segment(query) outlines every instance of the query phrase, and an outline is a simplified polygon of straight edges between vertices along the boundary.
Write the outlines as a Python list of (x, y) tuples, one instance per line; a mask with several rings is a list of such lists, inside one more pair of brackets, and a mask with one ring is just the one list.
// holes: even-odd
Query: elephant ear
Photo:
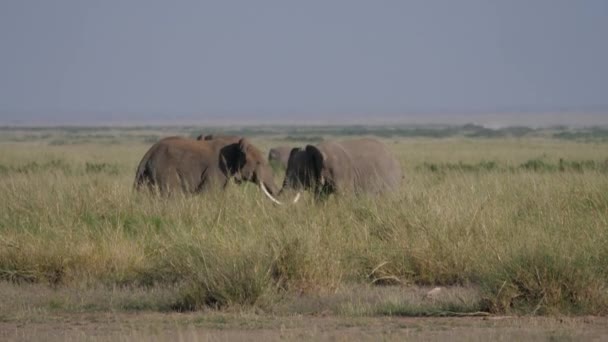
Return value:
[(239, 148), (241, 152), (245, 155), (251, 150), (252, 146), (248, 139), (244, 138), (243, 138), (239, 140)]
[(312, 164), (315, 171), (315, 176), (317, 179), (320, 178), (322, 169), (323, 169), (325, 162), (327, 158), (326, 154), (324, 153), (315, 146), (311, 145), (306, 145), (306, 151), (307, 155), (311, 158)]
[[(221, 147), (220, 151), (221, 159), (220, 167), (223, 173), (227, 175), (233, 175), (237, 173), (243, 166), (245, 162), (246, 158), (245, 152), (247, 148), (248, 143), (242, 139), (239, 143), (232, 143)], [(208, 136), (204, 139), (207, 140)]]
[(298, 152), (302, 151), (302, 148), (298, 147), (294, 147), (290, 152), (287, 165), (289, 165), (292, 160), (294, 160), (295, 156)]

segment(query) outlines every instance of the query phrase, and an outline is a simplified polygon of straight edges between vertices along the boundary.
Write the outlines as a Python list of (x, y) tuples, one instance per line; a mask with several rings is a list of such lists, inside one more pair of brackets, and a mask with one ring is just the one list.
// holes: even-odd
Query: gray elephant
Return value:
[[(295, 148), (290, 153), (285, 179), (280, 193), (287, 189), (299, 190), (312, 190), (316, 196), (332, 193), (377, 194), (400, 190), (402, 178), (402, 171), (399, 161), (391, 154), (386, 145), (375, 139), (366, 138), (346, 141), (326, 141), (315, 146), (307, 145), (305, 149)], [(300, 196), (300, 191), (292, 202), (296, 203)]]
[(268, 160), (271, 165), (276, 165), (286, 170), (287, 166), (292, 147), (286, 146), (275, 147), (270, 149), (268, 156)]
[(141, 160), (137, 169), (134, 184), (135, 189), (157, 189), (162, 194), (169, 194), (179, 190), (185, 193), (199, 193), (214, 187), (226, 187), (230, 178), (234, 178), (238, 181), (249, 181), (258, 184), (264, 193), (275, 202), (279, 202), (272, 195), (277, 193), (278, 189), (274, 182), (274, 176), (272, 170), (260, 150), (243, 137), (237, 143), (228, 143), (223, 140), (196, 140), (179, 137), (169, 137), (159, 141), (150, 148)]

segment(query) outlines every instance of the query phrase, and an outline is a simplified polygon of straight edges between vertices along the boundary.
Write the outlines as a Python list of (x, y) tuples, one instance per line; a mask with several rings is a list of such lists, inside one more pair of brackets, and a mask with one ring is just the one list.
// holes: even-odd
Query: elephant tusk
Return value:
[(279, 201), (272, 196), (268, 191), (263, 183), (264, 182), (260, 182), (260, 186), (264, 194), (271, 200), (275, 203), (281, 205), (282, 205), (282, 202)]
[(297, 203), (300, 198), (301, 194), (301, 192), (298, 192), (296, 196), (295, 197), (292, 202), (293, 204)]

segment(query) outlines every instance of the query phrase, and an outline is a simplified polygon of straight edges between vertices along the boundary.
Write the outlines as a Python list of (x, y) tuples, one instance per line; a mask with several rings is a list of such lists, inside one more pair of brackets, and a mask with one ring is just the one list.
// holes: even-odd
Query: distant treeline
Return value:
[(535, 137), (551, 137), (560, 139), (583, 140), (595, 140), (608, 141), (608, 127), (571, 128), (564, 126), (556, 126), (541, 128), (533, 128), (525, 126), (511, 126), (499, 128), (490, 128), (475, 124), (467, 124), (458, 126), (448, 125), (417, 125), (395, 126), (370, 126), (360, 125), (338, 126), (313, 126), (291, 127), (284, 126), (270, 127), (244, 127), (236, 129), (226, 128), (190, 130), (190, 136), (196, 136), (202, 131), (209, 131), (229, 135), (256, 136), (272, 136), (279, 139), (305, 141), (322, 141), (324, 136), (374, 136), (384, 138), (407, 137), (442, 138), (457, 137), (480, 138)]
[(300, 141), (308, 141), (313, 142), (323, 140), (327, 137), (373, 136), (383, 138), (397, 138), (401, 137), (410, 138), (446, 138), (455, 137), (478, 138), (506, 138), (539, 137), (584, 141), (608, 141), (608, 127), (604, 126), (577, 128), (558, 126), (535, 128), (524, 126), (511, 126), (499, 128), (489, 128), (478, 124), (453, 125), (410, 125), (380, 126), (353, 125), (337, 126), (256, 126), (232, 127), (195, 127), (189, 126), (143, 127), (0, 127), (0, 141), (13, 141), (20, 142), (34, 140), (45, 140), (54, 145), (94, 142), (117, 143), (123, 140), (132, 140), (146, 142), (153, 142), (165, 136), (176, 135), (195, 137), (201, 134), (219, 134), (255, 137), (261, 136), (279, 140)]
[[(323, 136), (374, 136), (384, 138), (411, 137), (436, 138), (465, 137), (469, 138), (548, 137), (563, 139), (586, 141), (608, 141), (608, 127), (571, 128), (564, 126), (557, 126), (541, 128), (533, 128), (525, 126), (511, 126), (500, 128), (490, 128), (474, 124), (467, 124), (462, 126), (439, 125), (417, 126), (360, 126), (298, 127), (267, 127), (263, 128), (249, 127), (237, 129), (231, 129), (219, 130), (224, 134), (250, 136), (275, 136), (286, 140), (313, 141), (323, 140)], [(199, 134), (195, 130), (192, 135)]]

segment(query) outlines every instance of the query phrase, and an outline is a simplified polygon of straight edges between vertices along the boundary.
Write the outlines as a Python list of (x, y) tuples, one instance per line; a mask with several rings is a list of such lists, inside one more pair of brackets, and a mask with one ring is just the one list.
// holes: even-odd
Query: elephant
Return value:
[(213, 187), (226, 187), (230, 178), (234, 178), (237, 182), (248, 181), (258, 184), (263, 192), (267, 196), (274, 202), (278, 202), (273, 196), (278, 189), (274, 182), (274, 177), (272, 169), (258, 148), (251, 144), (248, 139), (242, 138), (232, 144), (220, 139), (214, 140), (196, 140), (180, 137), (169, 137), (161, 140), (152, 146), (143, 157), (137, 169), (134, 183), (134, 187), (139, 190), (145, 187), (152, 190), (157, 189), (161, 194), (166, 195), (179, 191), (186, 193), (198, 193), (206, 191)]
[(271, 148), (268, 155), (268, 159), (269, 163), (277, 165), (286, 170), (289, 158), (292, 148), (288, 146), (278, 146), (280, 147)]
[(198, 140), (203, 140), (207, 141), (212, 140), (224, 140), (228, 142), (238, 142), (242, 137), (238, 136), (224, 135), (219, 135), (209, 134), (207, 135), (201, 134), (195, 139)]
[(307, 145), (305, 149), (297, 148), (292, 149), (289, 156), (285, 179), (279, 195), (284, 191), (289, 189), (298, 191), (293, 203), (297, 202), (300, 197), (300, 190), (312, 190), (316, 197), (325, 194), (335, 193), (372, 194), (388, 193), (399, 189), (403, 178), (400, 163), (390, 152), (386, 145), (375, 139), (369, 138), (364, 138), (345, 141), (327, 141), (316, 145)]

